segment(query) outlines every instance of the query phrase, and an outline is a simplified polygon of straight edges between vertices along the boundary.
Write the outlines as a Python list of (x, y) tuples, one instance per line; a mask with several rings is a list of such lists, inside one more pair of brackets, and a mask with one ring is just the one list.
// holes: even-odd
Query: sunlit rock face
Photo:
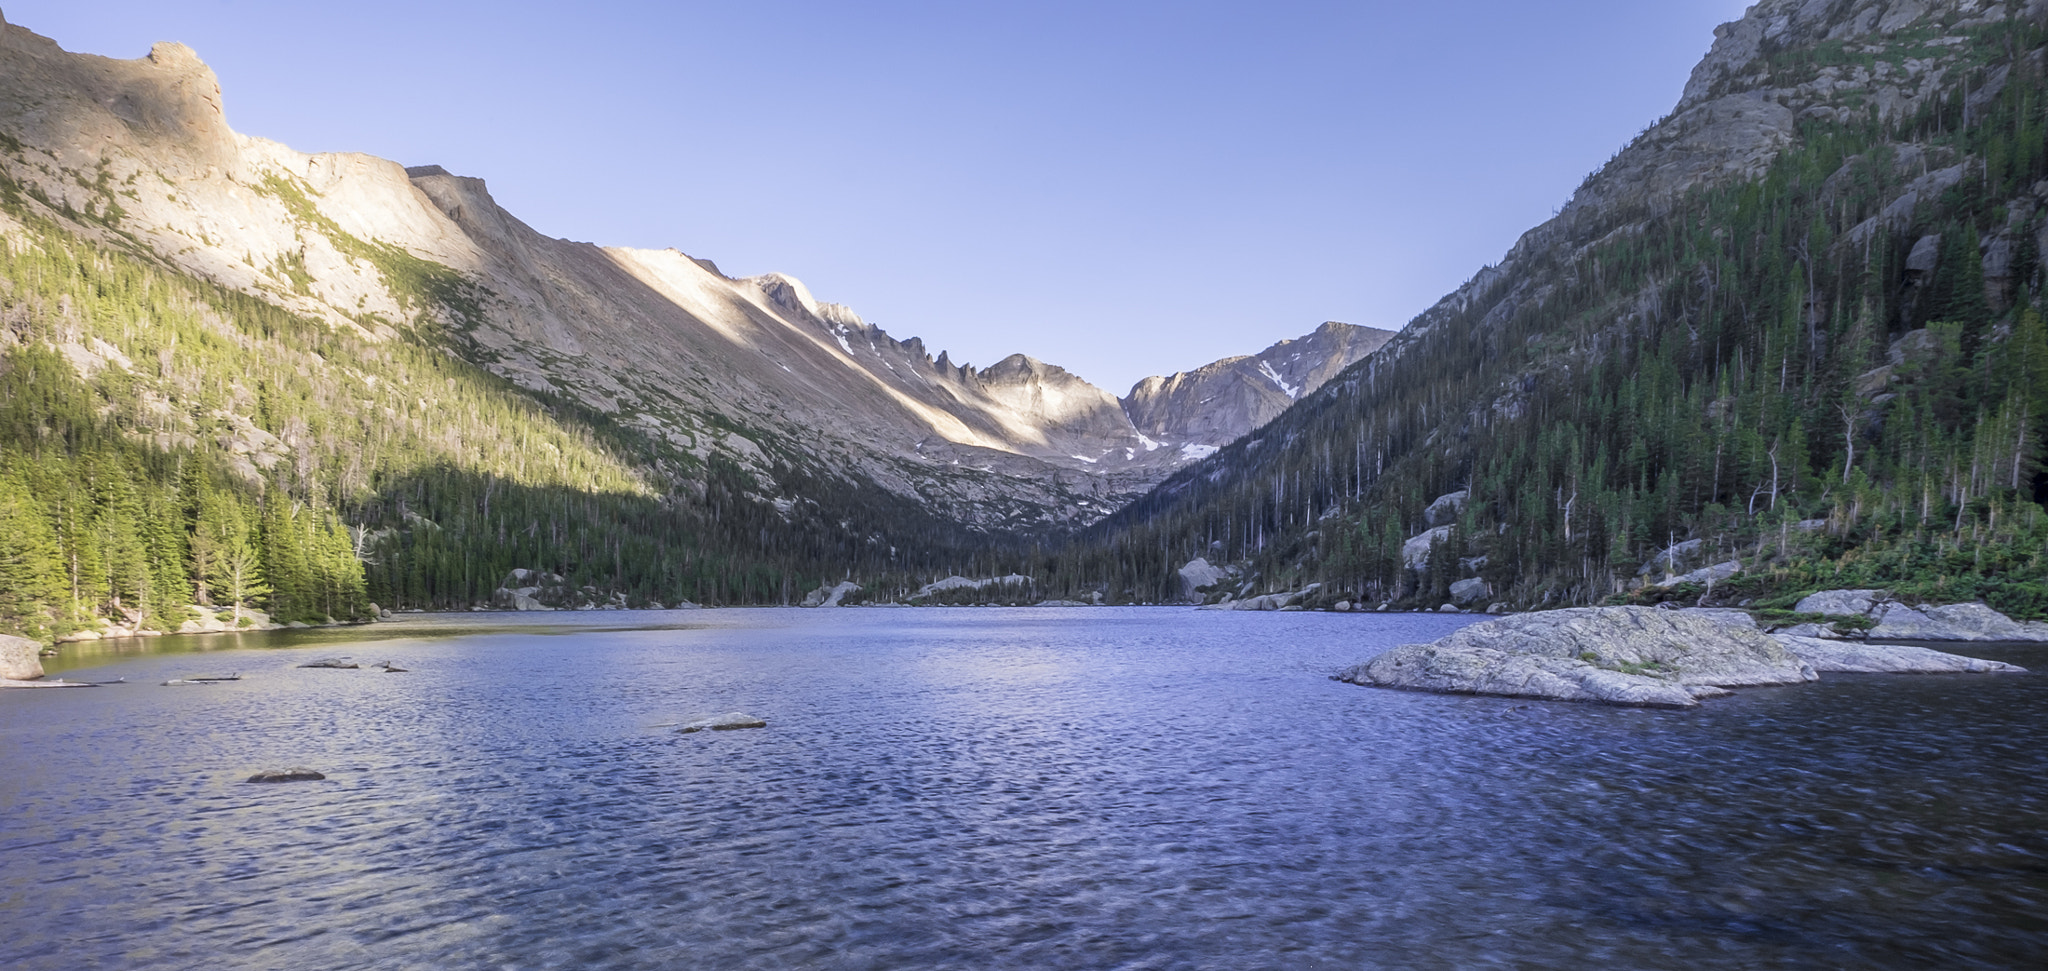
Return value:
[(1265, 366), (1246, 387), (1215, 394), (1203, 377), (1176, 375), (1190, 393), (1143, 396), (1138, 406), (1151, 432), (1141, 432), (1117, 397), (1058, 367), (1019, 354), (982, 369), (929, 352), (917, 338), (899, 341), (845, 305), (821, 301), (791, 275), (728, 278), (713, 262), (676, 251), (617, 248), (543, 236), (501, 207), (482, 179), (352, 153), (307, 154), (232, 130), (218, 79), (190, 48), (164, 43), (134, 61), (71, 53), (24, 28), (7, 24), (0, 33), (0, 168), (43, 216), (107, 245), (141, 250), (187, 273), (380, 341), (431, 333), (461, 355), (534, 392), (568, 398), (643, 436), (670, 468), (688, 471), (729, 462), (753, 478), (761, 501), (803, 502), (800, 482), (826, 479), (880, 488), (944, 518), (987, 527), (1049, 527), (1091, 522), (1140, 494), (1169, 473), (1260, 424), (1376, 344), (1365, 330), (1329, 324), (1308, 337), (1195, 372), (1225, 374)]

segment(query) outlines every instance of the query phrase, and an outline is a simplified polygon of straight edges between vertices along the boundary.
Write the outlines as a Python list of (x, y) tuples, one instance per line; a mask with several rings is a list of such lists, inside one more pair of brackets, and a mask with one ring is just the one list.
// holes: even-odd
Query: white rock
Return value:
[(1691, 688), (1794, 684), (1815, 679), (1817, 674), (1782, 645), (1759, 632), (1678, 611), (1638, 607), (1582, 608), (1513, 615), (1467, 627), (1428, 645), (1403, 645), (1342, 673), (1337, 679), (1353, 683), (1448, 693), (1500, 695), (1600, 702), (1633, 706), (1690, 707), (1698, 704)]
[(1910, 645), (1884, 645), (1777, 634), (1773, 636), (1795, 654), (1821, 672), (1892, 673), (2024, 673), (2026, 669), (2001, 662), (1967, 657)]
[(864, 587), (850, 581), (843, 581), (833, 586), (822, 586), (808, 594), (800, 606), (807, 607), (839, 607), (847, 596), (861, 591)]
[(1452, 583), (1448, 589), (1453, 603), (1461, 606), (1468, 605), (1491, 596), (1492, 592), (1490, 585), (1484, 579), (1472, 578)]
[(1885, 599), (1886, 593), (1880, 589), (1822, 591), (1805, 597), (1794, 608), (1795, 612), (1843, 616), (1869, 614), (1875, 605)]
[(1453, 526), (1442, 526), (1430, 529), (1404, 542), (1403, 549), (1403, 559), (1407, 567), (1419, 572), (1427, 568), (1432, 545), (1445, 541), (1452, 531)]
[(45, 673), (40, 658), (40, 645), (34, 641), (11, 635), (0, 635), (0, 679), (19, 681), (33, 681), (43, 677)]
[(1192, 560), (1177, 571), (1179, 580), (1182, 600), (1192, 602), (1199, 601), (1202, 596), (1199, 592), (1200, 588), (1211, 587), (1229, 578), (1229, 571), (1211, 564), (1204, 558), (1197, 558)]

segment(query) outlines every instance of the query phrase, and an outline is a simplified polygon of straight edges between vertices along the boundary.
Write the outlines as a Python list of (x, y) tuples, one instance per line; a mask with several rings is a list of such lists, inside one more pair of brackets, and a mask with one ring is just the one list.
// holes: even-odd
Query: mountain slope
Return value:
[[(1800, 587), (1867, 585), (1954, 599), (1981, 597), (2022, 615), (2048, 611), (2048, 521), (2041, 459), (2048, 446), (2048, 350), (2037, 311), (2048, 200), (2048, 3), (1974, 0), (1768, 0), (1721, 30), (1676, 108), (1590, 177), (1556, 218), (1526, 234), (1506, 257), (1417, 318), (1387, 346), (1241, 443), (1175, 476), (1101, 526), (1095, 546), (1072, 557), (1073, 585), (1101, 584), (1145, 600), (1176, 595), (1175, 567), (1196, 555), (1244, 562), (1247, 592), (1322, 579), (1326, 598), (1437, 606), (1459, 580), (1475, 605), (1586, 603), (1614, 597), (1783, 601)], [(1646, 585), (1646, 561), (1685, 540), (1721, 569), (1713, 587)], [(1463, 489), (1465, 504), (1425, 514), (1437, 498)]]
[[(230, 129), (214, 75), (183, 45), (159, 44), (145, 60), (124, 61), (67, 53), (45, 38), (9, 25), (0, 40), (6, 84), (0, 124), (14, 139), (1, 165), (51, 216), (88, 238), (150, 255), (168, 266), (375, 341), (421, 334), (529, 390), (589, 406), (623, 428), (639, 430), (686, 475), (714, 457), (748, 471), (760, 502), (817, 500), (791, 491), (778, 469), (881, 489), (936, 517), (988, 529), (1043, 529), (1088, 522), (1139, 493), (1187, 459), (1179, 444), (1141, 437), (1110, 395), (1016, 358), (980, 371), (928, 354), (919, 340), (896, 341), (847, 308), (818, 301), (787, 275), (735, 280), (680, 252), (610, 248), (544, 237), (498, 206), (483, 181), (352, 154), (307, 155)], [(1085, 401), (1096, 413), (1085, 421), (1063, 411)]]
[[(678, 251), (611, 248), (544, 237), (498, 206), (482, 181), (355, 154), (308, 155), (231, 130), (214, 75), (184, 46), (162, 43), (138, 61), (80, 55), (0, 19), (0, 378), (13, 391), (0, 420), (0, 627), (54, 633), (114, 622), (124, 629), (176, 629), (198, 607), (266, 607), (285, 620), (352, 616), (369, 605), (458, 608), (486, 602), (513, 568), (546, 569), (590, 602), (792, 602), (823, 577), (890, 574), (913, 588), (954, 571), (979, 571), (1112, 510), (1218, 441), (1140, 435), (1121, 401), (1064, 370), (1020, 355), (977, 370), (887, 333), (780, 273), (738, 280)], [(1311, 383), (1361, 353), (1354, 341), (1312, 340), (1287, 380)], [(1185, 422), (1190, 434), (1238, 434), (1243, 419)], [(229, 596), (218, 548), (242, 551)]]

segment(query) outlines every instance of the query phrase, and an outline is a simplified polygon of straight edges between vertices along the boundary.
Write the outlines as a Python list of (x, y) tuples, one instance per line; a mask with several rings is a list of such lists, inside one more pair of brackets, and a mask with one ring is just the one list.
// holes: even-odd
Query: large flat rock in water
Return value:
[(2025, 668), (2003, 662), (1967, 657), (1909, 645), (1888, 645), (1812, 638), (1780, 634), (1774, 636), (1791, 651), (1820, 672), (1867, 673), (2026, 673)]
[(1818, 678), (1813, 669), (1765, 633), (1682, 612), (1642, 607), (1580, 608), (1514, 615), (1467, 627), (1433, 643), (1401, 646), (1338, 674), (1337, 679), (1356, 684), (1459, 694), (1479, 694), (1650, 707), (1689, 707), (1728, 688), (1802, 683)]

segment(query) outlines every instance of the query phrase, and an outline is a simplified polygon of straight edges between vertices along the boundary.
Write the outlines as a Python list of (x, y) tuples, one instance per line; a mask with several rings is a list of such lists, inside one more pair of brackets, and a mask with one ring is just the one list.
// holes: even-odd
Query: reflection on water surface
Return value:
[[(1330, 682), (1327, 674), (1395, 643), (1431, 639), (1466, 621), (1460, 617), (1210, 613), (1157, 609), (960, 609), (432, 616), (390, 626), (171, 639), (81, 646), (60, 661), (74, 678), (129, 680), (104, 689), (0, 692), (0, 965), (11, 968), (1492, 967), (2017, 967), (2048, 951), (2048, 841), (2040, 795), (2048, 698), (2042, 677), (1833, 677), (1817, 685), (1747, 691), (1691, 712), (1654, 712), (1378, 691)], [(734, 709), (766, 717), (768, 729), (680, 735), (663, 726)], [(301, 765), (326, 773), (321, 783), (244, 786), (251, 771)], [(334, 654), (400, 663), (409, 673), (295, 667)], [(245, 674), (235, 683), (171, 688), (159, 681), (216, 668)], [(2048, 670), (2048, 651), (1989, 647), (1983, 654)]]

